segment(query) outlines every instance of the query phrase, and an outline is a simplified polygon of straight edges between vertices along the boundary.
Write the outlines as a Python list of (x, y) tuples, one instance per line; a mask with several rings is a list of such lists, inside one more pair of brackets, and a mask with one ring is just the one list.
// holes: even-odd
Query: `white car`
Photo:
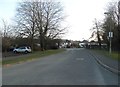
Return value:
[(15, 53), (30, 53), (32, 51), (30, 47), (25, 46), (23, 47), (16, 48), (12, 51)]

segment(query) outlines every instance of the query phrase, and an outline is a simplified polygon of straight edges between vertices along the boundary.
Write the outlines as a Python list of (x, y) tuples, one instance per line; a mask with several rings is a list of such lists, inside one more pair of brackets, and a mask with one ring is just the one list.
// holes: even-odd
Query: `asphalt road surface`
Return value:
[(67, 49), (67, 51), (57, 54), (31, 61), (24, 63), (18, 64), (8, 67), (3, 67), (2, 74), (3, 85), (118, 85), (118, 76), (115, 74), (111, 72), (100, 66), (89, 52), (88, 50), (79, 48), (74, 48), (72, 49)]

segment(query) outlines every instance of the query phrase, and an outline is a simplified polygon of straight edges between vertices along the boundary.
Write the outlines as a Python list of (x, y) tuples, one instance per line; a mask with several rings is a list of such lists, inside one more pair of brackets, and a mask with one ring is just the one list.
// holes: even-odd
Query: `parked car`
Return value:
[(27, 46), (22, 47), (16, 48), (12, 51), (15, 53), (28, 53), (32, 52), (31, 48)]

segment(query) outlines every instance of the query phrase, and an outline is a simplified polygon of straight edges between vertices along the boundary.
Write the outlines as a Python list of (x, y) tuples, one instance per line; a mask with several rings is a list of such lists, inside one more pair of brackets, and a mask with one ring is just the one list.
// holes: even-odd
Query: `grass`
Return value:
[(49, 56), (50, 55), (59, 53), (65, 51), (65, 49), (60, 49), (56, 50), (50, 50), (42, 51), (34, 52), (29, 55), (25, 57), (23, 56), (19, 58), (14, 59), (16, 58), (8, 60), (4, 60), (2, 61), (2, 65), (14, 64), (24, 62), (29, 61), (40, 58), (45, 56)]
[(2, 65), (2, 61), (0, 59), (0, 67)]
[(120, 51), (119, 53), (117, 52), (112, 52), (112, 53), (108, 55), (112, 56), (110, 57), (120, 61)]
[(112, 51), (110, 55), (109, 51), (103, 50), (93, 50), (96, 52), (106, 56), (115, 60), (116, 60), (120, 61), (120, 52)]

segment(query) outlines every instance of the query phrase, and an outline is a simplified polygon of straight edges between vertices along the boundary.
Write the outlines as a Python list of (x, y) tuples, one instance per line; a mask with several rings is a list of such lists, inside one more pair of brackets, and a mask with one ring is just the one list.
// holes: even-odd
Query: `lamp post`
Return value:
[[(118, 37), (120, 37), (120, 33), (119, 35), (120, 29), (120, 0), (118, 3)], [(120, 45), (118, 45), (118, 49), (120, 49)], [(119, 39), (118, 42), (119, 44)]]
[[(111, 23), (110, 21), (110, 25), (109, 38), (109, 42), (110, 42), (109, 46), (110, 44), (109, 49), (109, 50), (110, 55), (112, 51), (111, 47), (112, 45), (111, 44), (112, 42), (113, 32), (111, 32)], [(103, 14), (110, 15), (112, 15), (108, 12), (106, 12)], [(111, 17), (112, 16), (110, 16), (110, 17)]]
[(119, 27), (120, 23), (120, 0), (118, 3), (118, 30), (120, 26)]

